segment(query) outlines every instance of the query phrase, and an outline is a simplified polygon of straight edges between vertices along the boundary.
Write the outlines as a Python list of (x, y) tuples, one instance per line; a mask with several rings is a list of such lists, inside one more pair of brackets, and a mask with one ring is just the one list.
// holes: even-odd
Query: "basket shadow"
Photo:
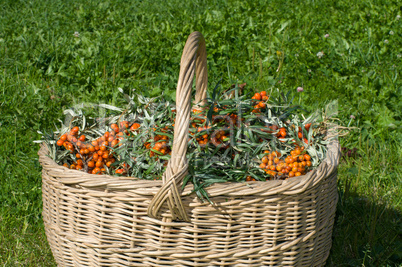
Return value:
[(402, 234), (401, 227), (402, 211), (388, 207), (386, 203), (371, 200), (370, 197), (359, 194), (360, 193), (350, 191), (350, 185), (346, 184), (344, 188), (339, 187), (339, 196), (333, 233), (333, 241), (330, 255), (325, 266), (400, 266), (402, 263)]

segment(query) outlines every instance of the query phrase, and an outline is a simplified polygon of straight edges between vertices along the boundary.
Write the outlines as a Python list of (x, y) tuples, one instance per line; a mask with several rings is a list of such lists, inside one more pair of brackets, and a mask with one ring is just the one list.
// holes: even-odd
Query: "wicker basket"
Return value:
[(208, 187), (208, 192), (215, 204), (202, 203), (194, 194), (190, 194), (193, 186), (188, 186), (180, 193), (178, 189), (187, 170), (186, 153), (190, 111), (192, 80), (196, 71), (196, 104), (205, 98), (207, 82), (205, 42), (201, 34), (195, 31), (188, 39), (183, 53), (177, 90), (177, 109), (172, 156), (162, 181), (141, 180), (130, 177), (115, 177), (104, 175), (92, 175), (60, 166), (48, 157), (48, 149), (43, 145), (38, 153), (43, 169), (43, 219), (48, 240), (58, 266), (242, 266), (324, 266), (330, 250), (332, 229), (338, 196), (336, 179), (339, 156), (339, 145), (335, 141), (328, 146), (327, 157), (318, 168), (303, 176), (291, 179), (262, 182), (216, 184)]

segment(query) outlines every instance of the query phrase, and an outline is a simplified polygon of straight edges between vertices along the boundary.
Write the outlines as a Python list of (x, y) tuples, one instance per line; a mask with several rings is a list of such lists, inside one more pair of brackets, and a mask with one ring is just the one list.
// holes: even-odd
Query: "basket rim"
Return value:
[[(264, 196), (282, 194), (290, 195), (302, 193), (308, 188), (315, 185), (323, 178), (335, 171), (338, 165), (340, 155), (339, 140), (333, 140), (329, 145), (326, 157), (317, 168), (304, 175), (285, 180), (251, 181), (253, 182), (234, 182), (216, 183), (206, 188), (210, 197), (221, 196), (237, 196), (260, 195)], [(109, 190), (142, 190), (144, 195), (154, 195), (163, 184), (162, 180), (149, 180), (132, 177), (90, 174), (77, 170), (69, 169), (56, 163), (49, 155), (49, 149), (43, 142), (38, 152), (39, 157), (39, 161), (44, 171), (53, 177), (57, 177), (59, 182), (67, 186), (77, 185), (81, 187), (91, 189), (103, 187)], [(188, 184), (183, 190), (181, 194), (183, 196), (190, 195), (193, 190), (193, 184)]]

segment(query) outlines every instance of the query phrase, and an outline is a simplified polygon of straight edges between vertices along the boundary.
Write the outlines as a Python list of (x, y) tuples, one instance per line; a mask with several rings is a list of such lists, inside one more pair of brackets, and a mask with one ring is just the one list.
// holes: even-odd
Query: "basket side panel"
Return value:
[(143, 193), (133, 181), (133, 191), (129, 188), (108, 190), (107, 187), (97, 186), (88, 187), (61, 184), (58, 178), (50, 175), (44, 168), (43, 177), (43, 216), (47, 237), (58, 266), (226, 266), (324, 266), (331, 244), (331, 236), (337, 199), (336, 171), (300, 194), (288, 195), (281, 194), (268, 196), (253, 195), (239, 196), (214, 196), (215, 205), (203, 203), (193, 195), (183, 196), (183, 202), (191, 219), (191, 223), (173, 222), (168, 207), (161, 209), (163, 220), (152, 219), (146, 215), (147, 208), (152, 198), (152, 194)]

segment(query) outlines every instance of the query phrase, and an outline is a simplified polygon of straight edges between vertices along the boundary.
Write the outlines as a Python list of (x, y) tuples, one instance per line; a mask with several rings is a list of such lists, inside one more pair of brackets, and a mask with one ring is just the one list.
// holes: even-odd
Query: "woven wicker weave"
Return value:
[(339, 158), (339, 145), (335, 141), (328, 146), (327, 158), (317, 168), (306, 175), (291, 179), (262, 182), (216, 184), (208, 187), (208, 192), (215, 204), (202, 203), (194, 194), (190, 194), (192, 186), (187, 186), (182, 193), (177, 189), (187, 170), (186, 152), (189, 121), (192, 82), (195, 70), (197, 82), (196, 104), (205, 98), (207, 79), (205, 43), (201, 34), (197, 32), (191, 34), (184, 48), (177, 91), (177, 112), (172, 157), (162, 181), (141, 180), (130, 177), (115, 177), (104, 175), (92, 175), (60, 166), (48, 157), (48, 149), (43, 145), (38, 153), (43, 169), (43, 219), (48, 240), (58, 266), (253, 266), (323, 266), (331, 248), (331, 237), (337, 199), (336, 171)]

